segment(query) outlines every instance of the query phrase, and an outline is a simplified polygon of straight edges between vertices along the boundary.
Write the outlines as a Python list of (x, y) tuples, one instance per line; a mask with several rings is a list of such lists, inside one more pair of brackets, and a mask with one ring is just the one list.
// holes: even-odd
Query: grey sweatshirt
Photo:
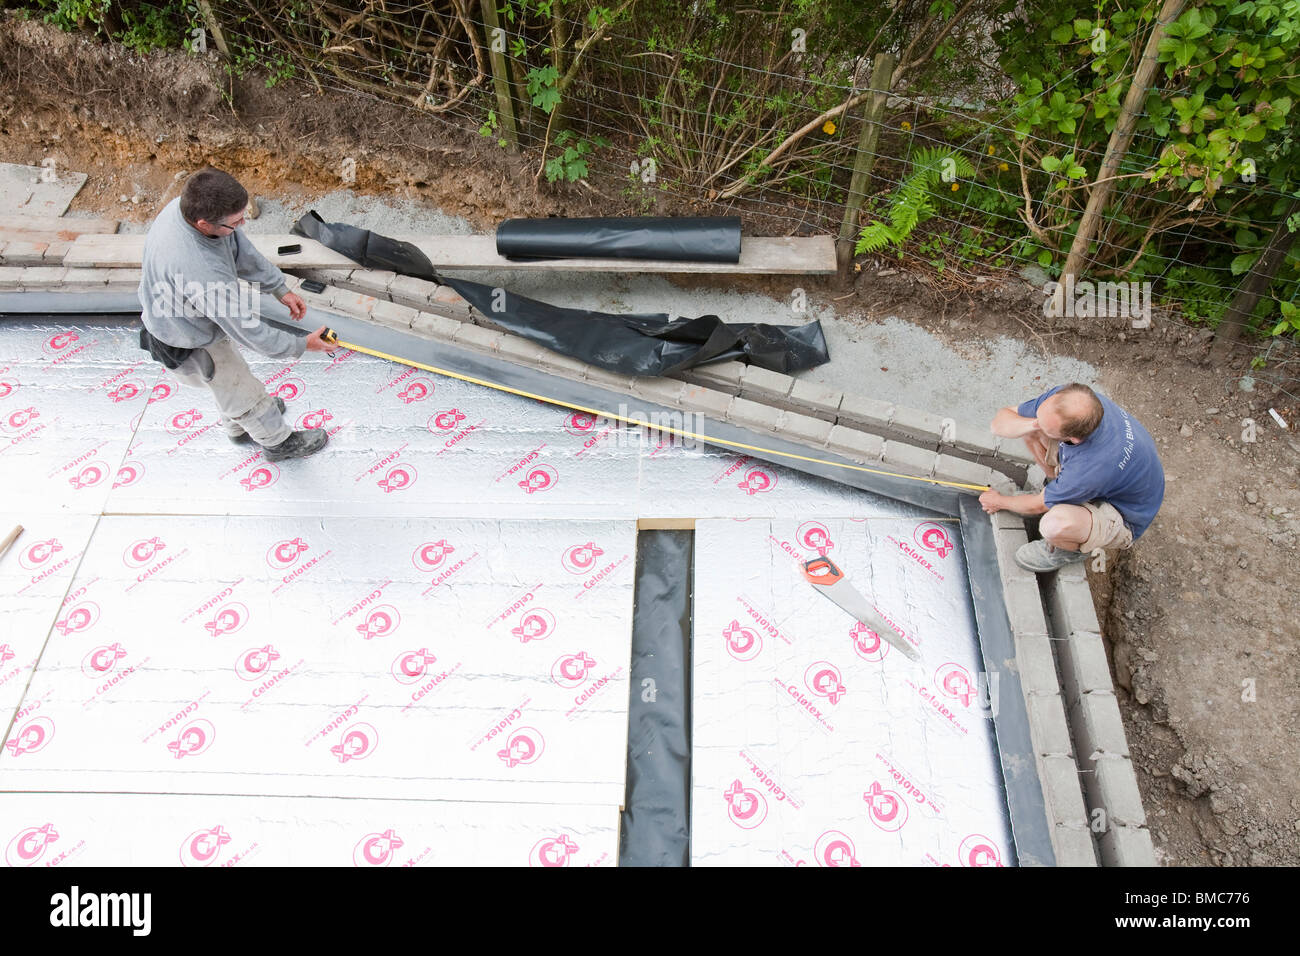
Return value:
[(257, 251), (239, 228), (221, 237), (206, 237), (182, 218), (179, 196), (166, 206), (148, 230), (144, 246), (141, 283), (138, 290), (144, 325), (157, 340), (177, 348), (197, 348), (214, 343), (222, 333), (263, 355), (278, 359), (298, 358), (305, 352), (306, 339), (257, 320), (258, 296), (239, 288), (238, 278), (257, 284), (263, 294), (279, 297), (288, 289), (284, 274)]

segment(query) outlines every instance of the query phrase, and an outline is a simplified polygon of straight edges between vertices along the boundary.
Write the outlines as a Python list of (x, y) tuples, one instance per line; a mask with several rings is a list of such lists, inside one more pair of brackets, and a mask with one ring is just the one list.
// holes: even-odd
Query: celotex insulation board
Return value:
[[(617, 423), (348, 351), (285, 364), (247, 356), (298, 425), (328, 428), (331, 445), (310, 459), (272, 464), (222, 435), (210, 397), (178, 382), (138, 350), (131, 324), (52, 316), (0, 324), (0, 526), (27, 529), (1, 563), (0, 701), (7, 727), (0, 759), (0, 818), (8, 863), (259, 865), (615, 864), (620, 810), (625, 801), (629, 700), (638, 701), (642, 677), (629, 671), (638, 518), (696, 518), (689, 806), (691, 863), (992, 865), (1051, 861), (1042, 812), (1025, 778), (1002, 768), (1027, 765), (1018, 686), (985, 688), (990, 638), (1010, 642), (1000, 602), (972, 601), (969, 581), (989, 572), (968, 558), (979, 526), (952, 490), (812, 465), (822, 476), (775, 463), (787, 445), (707, 422), (711, 436), (765, 445), (774, 461), (693, 442), (652, 440)], [(629, 399), (329, 313), (342, 338), (431, 365), (589, 407), (616, 409)], [(914, 666), (800, 580), (798, 560), (828, 553), (923, 656)]]

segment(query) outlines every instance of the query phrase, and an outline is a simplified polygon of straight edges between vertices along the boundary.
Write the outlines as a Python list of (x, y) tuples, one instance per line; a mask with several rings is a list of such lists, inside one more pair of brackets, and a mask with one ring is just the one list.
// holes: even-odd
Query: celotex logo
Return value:
[(969, 707), (976, 694), (976, 690), (969, 671), (960, 665), (953, 662), (947, 662), (939, 667), (934, 674), (934, 681), (944, 695), (959, 702), (965, 707)]
[(842, 682), (840, 671), (835, 665), (825, 661), (817, 661), (807, 667), (804, 677), (805, 684), (813, 694), (827, 698), (830, 704), (837, 704), (846, 693), (846, 689)]
[(834, 546), (829, 530), (823, 523), (816, 521), (808, 521), (799, 525), (796, 534), (796, 539), (799, 545), (808, 550), (816, 553), (823, 558)]
[(71, 486), (76, 490), (99, 485), (107, 476), (107, 467), (100, 463), (92, 463), (83, 467), (78, 474), (68, 479)]
[(127, 461), (118, 470), (113, 485), (114, 489), (133, 485), (143, 477), (144, 467), (140, 463)]
[(429, 666), (437, 661), (437, 657), (426, 648), (404, 651), (395, 658), (390, 669), (395, 680), (402, 684), (411, 684), (417, 682), (427, 675)]
[(565, 834), (561, 834), (553, 838), (546, 838), (535, 843), (529, 852), (529, 867), (568, 867), (572, 858), (579, 850), (579, 846)]
[(391, 828), (379, 833), (368, 833), (354, 846), (353, 857), (354, 865), (358, 867), (388, 867), (393, 860), (395, 851), (404, 846), (404, 841)]
[(54, 738), (55, 726), (51, 719), (44, 717), (37, 717), (20, 726), (6, 742), (5, 746), (11, 756), (16, 757), (41, 751)]
[(431, 417), (428, 423), (428, 430), (432, 432), (440, 431), (445, 432), (454, 430), (459, 423), (466, 420), (466, 416), (457, 409), (452, 409), (438, 413)]
[(19, 554), (19, 563), (25, 569), (31, 571), (39, 570), (57, 553), (63, 550), (63, 546), (57, 538), (52, 538), (30, 544)]
[(309, 550), (309, 545), (300, 537), (278, 541), (271, 545), (266, 555), (266, 561), (271, 568), (282, 571), (286, 570), (296, 563), (302, 554)]
[(47, 339), (43, 345), (43, 350), (46, 354), (56, 356), (64, 353), (70, 346), (79, 341), (79, 335), (75, 332), (61, 332)]
[(726, 802), (728, 818), (737, 826), (744, 829), (753, 829), (760, 825), (766, 817), (768, 810), (765, 798), (759, 791), (746, 787), (739, 779), (735, 779), (725, 790), (723, 795)]
[(321, 408), (316, 410), (306, 412), (298, 418), (295, 428), (301, 430), (316, 429), (324, 427), (330, 421), (332, 421), (334, 416), (325, 409)]
[(597, 418), (594, 414), (583, 412), (576, 412), (566, 417), (563, 427), (566, 432), (575, 437), (584, 437), (594, 429)]
[(396, 608), (390, 605), (380, 605), (370, 610), (364, 621), (356, 626), (357, 632), (367, 641), (377, 637), (387, 637), (396, 631), (401, 622), (400, 614)]
[(300, 379), (294, 378), (289, 378), (280, 383), (271, 394), (275, 397), (279, 397), (287, 404), (295, 400), (306, 391), (305, 385)]
[(127, 656), (127, 650), (119, 643), (96, 646), (83, 658), (81, 668), (83, 675), (92, 679), (99, 679), (116, 668), (118, 662)]
[(141, 568), (153, 561), (159, 553), (166, 549), (166, 544), (159, 536), (145, 539), (140, 539), (128, 545), (123, 554), (124, 564), (132, 568)]
[(738, 620), (734, 619), (723, 629), (722, 633), (728, 653), (734, 658), (741, 661), (749, 661), (753, 659), (761, 652), (762, 646), (761, 638), (757, 632), (744, 626)]
[(166, 421), (166, 430), (170, 433), (176, 435), (183, 434), (203, 420), (204, 416), (196, 407), (172, 414)]
[(184, 726), (178, 734), (176, 739), (167, 744), (167, 749), (177, 759), (201, 755), (209, 749), (215, 740), (215, 729), (209, 720), (197, 719)]
[(405, 464), (392, 466), (381, 480), (377, 482), (378, 486), (383, 489), (386, 494), (406, 489), (414, 483), (418, 477), (418, 473), (412, 465)]
[(248, 622), (249, 612), (246, 606), (237, 602), (232, 602), (221, 607), (214, 615), (212, 619), (203, 625), (210, 636), (217, 637), (239, 631)]
[(6, 398), (14, 392), (21, 385), (5, 381), (0, 381), (0, 399)]
[(333, 755), (337, 757), (341, 764), (354, 760), (364, 759), (373, 753), (378, 743), (378, 735), (376, 729), (368, 723), (355, 723), (341, 732), (338, 743), (330, 748)]
[(18, 431), (24, 428), (33, 420), (40, 417), (40, 413), (33, 405), (24, 409), (21, 409), (11, 412), (4, 420), (5, 425), (8, 430)]
[(170, 382), (165, 381), (155, 384), (151, 390), (149, 404), (165, 401), (169, 399), (179, 390), (179, 386)]
[(64, 636), (73, 633), (83, 632), (94, 626), (100, 618), (100, 608), (95, 602), (86, 601), (75, 606), (60, 620), (56, 621), (55, 628)]
[(539, 464), (529, 471), (525, 479), (518, 482), (519, 487), (523, 488), (527, 494), (548, 490), (558, 482), (558, 474), (554, 468), (546, 464)]
[(264, 675), (272, 663), (280, 659), (281, 654), (270, 644), (260, 647), (248, 648), (237, 656), (234, 667), (237, 675), (240, 679), (251, 682), (260, 678)]
[(883, 789), (878, 782), (873, 782), (863, 795), (863, 799), (867, 804), (873, 824), (886, 832), (894, 832), (902, 828), (908, 817), (908, 807), (897, 792)]
[(33, 866), (41, 860), (50, 844), (58, 841), (59, 835), (51, 822), (38, 827), (33, 826), (23, 829), (11, 839), (6, 849), (5, 858), (7, 865), (15, 868)]
[(521, 643), (544, 640), (554, 632), (556, 625), (556, 619), (550, 611), (540, 607), (529, 610), (521, 616), (518, 624), (512, 627), (511, 631), (514, 636), (518, 637)]
[(272, 486), (278, 481), (279, 471), (277, 465), (268, 463), (262, 465), (250, 472), (248, 476), (239, 480), (239, 485), (247, 491), (251, 492)]
[(591, 573), (597, 564), (596, 558), (604, 555), (604, 550), (598, 547), (594, 542), (588, 542), (574, 545), (565, 550), (562, 556), (562, 564), (567, 571), (573, 574), (584, 575)]
[(856, 654), (862, 659), (874, 662), (881, 661), (888, 654), (890, 646), (887, 642), (883, 641), (879, 635), (861, 622), (857, 622), (850, 628), (850, 635)]
[(520, 765), (529, 765), (535, 763), (541, 756), (545, 747), (545, 741), (540, 731), (531, 727), (522, 727), (510, 734), (503, 749), (497, 751), (497, 755), (510, 769)]
[(425, 400), (433, 395), (436, 389), (432, 382), (422, 379), (416, 379), (408, 384), (406, 388), (396, 394), (400, 401), (408, 405), (416, 402)]
[(116, 388), (107, 393), (108, 398), (114, 403), (132, 400), (142, 393), (144, 387), (136, 382), (128, 381), (122, 383)]
[(914, 528), (914, 539), (922, 548), (934, 552), (941, 558), (945, 558), (952, 552), (954, 545), (945, 528), (941, 525), (934, 522), (923, 522)]
[(208, 867), (217, 860), (220, 854), (220, 848), (230, 843), (232, 838), (222, 826), (218, 825), (211, 828), (201, 829), (192, 833), (182, 841), (179, 852), (180, 862), (184, 867)]
[(846, 834), (836, 830), (830, 830), (823, 833), (815, 843), (814, 856), (819, 866), (828, 867), (857, 867), (861, 865), (857, 859), (854, 843)]
[(575, 689), (585, 682), (589, 673), (596, 663), (594, 659), (583, 650), (575, 654), (566, 654), (557, 659), (553, 664), (551, 671), (551, 677), (556, 684), (567, 689)]
[(413, 553), (412, 562), (415, 568), (422, 572), (430, 572), (434, 571), (443, 564), (447, 556), (455, 552), (455, 548), (443, 538), (433, 542), (425, 542), (418, 546)]
[(1004, 867), (1000, 854), (995, 842), (989, 838), (980, 834), (971, 834), (963, 839), (959, 847), (959, 860), (962, 866), (971, 867)]
[(737, 487), (743, 490), (750, 496), (771, 491), (777, 485), (777, 476), (772, 472), (759, 468), (754, 468), (747, 472), (743, 481), (739, 482)]

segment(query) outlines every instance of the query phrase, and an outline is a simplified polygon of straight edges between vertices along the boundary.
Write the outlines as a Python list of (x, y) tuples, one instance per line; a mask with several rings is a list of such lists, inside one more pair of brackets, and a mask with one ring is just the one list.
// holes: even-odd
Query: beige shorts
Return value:
[(1107, 501), (1093, 501), (1081, 505), (1089, 511), (1092, 519), (1091, 533), (1079, 550), (1089, 554), (1098, 549), (1126, 549), (1133, 544), (1133, 536), (1118, 510)]

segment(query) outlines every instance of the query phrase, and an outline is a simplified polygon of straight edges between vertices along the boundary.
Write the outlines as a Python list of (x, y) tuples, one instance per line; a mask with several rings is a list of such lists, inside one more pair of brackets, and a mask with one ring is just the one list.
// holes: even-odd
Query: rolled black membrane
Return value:
[(614, 314), (555, 306), (483, 284), (439, 275), (419, 247), (343, 223), (326, 223), (312, 210), (293, 225), (292, 233), (316, 240), (365, 267), (383, 269), (451, 286), (497, 328), (526, 338), (549, 349), (615, 373), (645, 377), (662, 376), (707, 363), (739, 359), (772, 371), (789, 374), (829, 362), (828, 349), (818, 320), (801, 326), (783, 326), (761, 323), (724, 323), (716, 314), (672, 320), (666, 313)]
[(501, 223), (495, 236), (498, 255), (517, 260), (539, 260), (561, 258), (621, 258), (724, 263), (738, 263), (741, 249), (741, 222), (739, 217), (631, 217), (627, 218), (576, 218), (508, 219)]

